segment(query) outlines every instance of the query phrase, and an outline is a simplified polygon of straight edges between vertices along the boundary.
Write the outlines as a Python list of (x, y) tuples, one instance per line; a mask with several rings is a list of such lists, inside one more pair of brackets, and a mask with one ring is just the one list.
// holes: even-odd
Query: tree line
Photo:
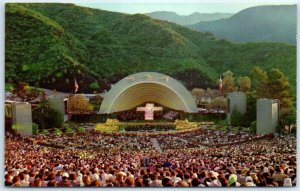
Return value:
[(264, 70), (257, 66), (254, 66), (252, 70), (251, 76), (240, 76), (237, 80), (232, 71), (229, 70), (224, 72), (221, 77), (216, 80), (216, 85), (219, 86), (222, 82), (222, 89), (217, 90), (194, 88), (191, 93), (195, 98), (197, 104), (201, 106), (201, 101), (210, 102), (205, 105), (207, 109), (227, 109), (227, 94), (232, 92), (239, 91), (244, 92), (247, 97), (247, 110), (245, 114), (240, 114), (237, 110), (233, 111), (232, 125), (237, 126), (243, 126), (250, 127), (252, 123), (256, 121), (256, 101), (263, 98), (279, 100), (280, 106), (280, 121), (289, 126), (296, 123), (295, 95), (291, 94), (291, 87), (289, 81), (289, 77), (285, 75), (282, 71), (276, 68), (273, 68), (269, 70)]

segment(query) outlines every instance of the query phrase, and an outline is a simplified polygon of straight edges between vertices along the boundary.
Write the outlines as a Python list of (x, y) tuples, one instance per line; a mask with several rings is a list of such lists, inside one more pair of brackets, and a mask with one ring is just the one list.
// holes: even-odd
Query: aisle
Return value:
[(159, 143), (158, 142), (156, 138), (151, 138), (150, 140), (153, 144), (156, 150), (160, 152), (161, 154), (163, 152), (161, 148)]

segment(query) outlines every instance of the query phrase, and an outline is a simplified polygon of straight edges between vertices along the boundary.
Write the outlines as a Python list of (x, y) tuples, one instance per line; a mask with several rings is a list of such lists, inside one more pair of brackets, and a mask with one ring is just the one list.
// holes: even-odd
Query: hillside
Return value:
[(234, 44), (224, 40), (218, 40), (209, 33), (200, 33), (172, 23), (156, 20), (142, 14), (132, 15), (124, 14), (76, 6), (72, 4), (6, 4), (5, 49), (5, 76), (6, 82), (26, 81), (33, 85), (70, 93), (73, 89), (73, 80), (75, 76), (80, 86), (79, 92), (90, 92), (94, 90), (99, 91), (98, 84), (101, 91), (108, 88), (108, 84), (114, 83), (124, 77), (135, 72), (148, 71), (165, 73), (180, 80), (189, 89), (196, 87), (215, 87), (215, 81), (221, 73), (230, 68), (237, 76), (244, 75), (250, 75), (251, 68), (255, 65), (268, 69), (274, 67), (279, 68), (288, 75), (295, 90), (296, 76), (296, 47), (291, 45), (279, 43), (262, 43)]
[(174, 12), (164, 11), (157, 11), (145, 14), (145, 15), (152, 17), (150, 18), (152, 18), (171, 22), (182, 25), (191, 25), (197, 23), (201, 21), (209, 21), (227, 18), (233, 15), (232, 13), (200, 13), (196, 12), (189, 15), (178, 15), (178, 14)]
[(229, 18), (213, 21), (205, 21), (201, 22), (188, 26), (190, 28), (201, 32), (207, 31), (212, 32), (215, 36), (219, 38), (224, 38), (236, 42), (285, 42), (296, 45), (296, 37), (297, 9), (296, 5), (279, 5), (277, 6), (260, 6), (248, 8), (241, 11)]

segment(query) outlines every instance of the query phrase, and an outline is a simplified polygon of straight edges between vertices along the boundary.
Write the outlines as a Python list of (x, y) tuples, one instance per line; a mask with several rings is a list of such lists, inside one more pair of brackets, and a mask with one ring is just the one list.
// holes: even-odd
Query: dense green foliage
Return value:
[(200, 31), (207, 31), (211, 32), (219, 38), (223, 38), (237, 42), (256, 42), (260, 41), (279, 42), (285, 42), (293, 44), (296, 44), (297, 5), (281, 5), (279, 6), (262, 6), (252, 7), (241, 11), (229, 18), (212, 21), (201, 22), (188, 26), (191, 28)]
[(203, 13), (195, 12), (191, 14), (187, 15), (178, 15), (178, 14), (174, 12), (164, 11), (157, 11), (153, 12), (145, 14), (146, 15), (151, 17), (152, 18), (167, 21), (182, 25), (191, 25), (197, 23), (201, 21), (208, 21), (222, 19), (227, 18), (233, 15), (232, 13)]
[(250, 131), (256, 133), (257, 129), (257, 124), (256, 123), (258, 122), (254, 121), (253, 121), (250, 126)]
[(49, 131), (45, 129), (44, 129), (39, 133), (41, 134), (48, 135), (49, 133)]
[(14, 88), (13, 84), (7, 83), (5, 83), (5, 92), (8, 92), (6, 91), (11, 92), (15, 89)]
[(243, 114), (242, 114), (237, 110), (236, 105), (233, 109), (232, 113), (230, 117), (230, 124), (235, 127), (238, 126), (242, 126), (243, 120), (242, 122), (243, 118)]
[(38, 133), (38, 127), (39, 127), (36, 123), (32, 123), (32, 131), (33, 135), (37, 135)]
[(269, 71), (265, 71), (261, 69), (258, 67), (254, 67), (253, 71), (256, 81), (255, 79), (256, 85), (256, 95), (257, 99), (263, 98), (276, 99), (280, 100), (280, 108), (283, 109), (283, 108), (288, 109), (292, 107), (293, 103), (293, 98), (290, 93), (290, 84), (287, 76), (286, 76), (278, 69), (273, 69), (273, 68)]
[(7, 82), (12, 83), (19, 81), (24, 81), (36, 86), (67, 92), (74, 92), (73, 80), (75, 76), (79, 85), (79, 92), (93, 92), (89, 85), (96, 82), (101, 86), (99, 92), (109, 88), (107, 84), (113, 83), (130, 74), (143, 71), (151, 71), (165, 73), (180, 80), (190, 89), (197, 87), (215, 87), (215, 80), (224, 72), (229, 69), (235, 74), (237, 79), (241, 76), (250, 75), (252, 67), (256, 65), (264, 69), (278, 68), (288, 76), (294, 92), (296, 81), (296, 46), (280, 43), (260, 43), (234, 44), (224, 40), (218, 40), (209, 33), (200, 33), (178, 25), (167, 22), (152, 19), (147, 16), (139, 14), (133, 15), (124, 14), (76, 6), (72, 4), (23, 4), (6, 4), (5, 47), (5, 67), (6, 71), (5, 78)]

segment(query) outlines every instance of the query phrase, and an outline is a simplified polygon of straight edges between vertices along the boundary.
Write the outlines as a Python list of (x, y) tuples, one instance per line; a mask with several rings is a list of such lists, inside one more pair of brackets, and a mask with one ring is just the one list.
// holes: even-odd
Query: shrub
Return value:
[(238, 111), (236, 105), (233, 109), (232, 113), (230, 117), (230, 121), (232, 126), (241, 126), (243, 119), (243, 115)]
[(36, 123), (32, 123), (32, 131), (33, 135), (36, 135), (38, 132), (38, 125)]
[(222, 126), (219, 130), (223, 131), (227, 131), (229, 129), (225, 126)]
[(69, 127), (65, 128), (65, 133), (73, 133), (73, 129)]
[(216, 122), (218, 123), (217, 124), (221, 126), (228, 126), (228, 121), (226, 120), (220, 120)]
[(240, 127), (234, 127), (230, 129), (232, 130), (231, 131), (235, 133), (237, 133), (240, 129)]
[(66, 123), (64, 125), (64, 129), (65, 133), (73, 133), (74, 132), (75, 124), (71, 122)]
[(62, 133), (62, 131), (58, 128), (54, 128), (54, 134), (57, 135), (61, 135)]
[(106, 125), (112, 125), (110, 126), (119, 125), (120, 124), (118, 119), (107, 119), (106, 121)]
[(60, 113), (57, 111), (51, 108), (49, 108), (45, 111), (44, 116), (44, 128), (48, 129), (53, 128), (61, 128), (63, 123), (63, 119)]
[(85, 132), (86, 129), (83, 127), (79, 127), (78, 130), (78, 132)]
[(250, 126), (250, 131), (256, 133), (257, 128), (256, 121), (253, 121)]
[(75, 127), (75, 123), (69, 121), (65, 123), (64, 124), (64, 128), (69, 128), (74, 129)]
[(41, 133), (41, 134), (46, 135), (50, 134), (49, 133), (49, 131), (45, 129), (43, 129)]
[(183, 130), (192, 128), (197, 127), (197, 123), (189, 122), (187, 119), (183, 120), (177, 120), (179, 119), (175, 120), (176, 130)]
[(101, 123), (100, 123), (96, 125), (95, 130), (101, 131), (104, 132), (117, 132), (119, 129), (120, 128), (116, 125), (109, 125)]

